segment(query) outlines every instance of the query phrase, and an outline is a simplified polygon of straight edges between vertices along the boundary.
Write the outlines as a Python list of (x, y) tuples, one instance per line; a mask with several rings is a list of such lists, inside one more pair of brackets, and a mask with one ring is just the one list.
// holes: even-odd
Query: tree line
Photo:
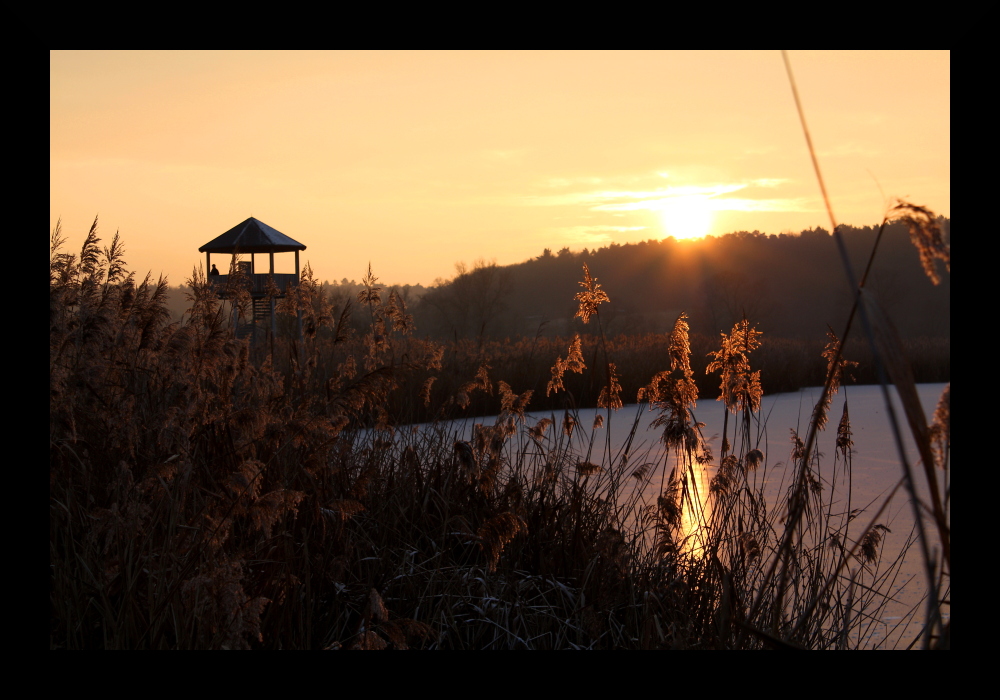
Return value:
[[(682, 310), (689, 315), (692, 332), (716, 337), (745, 316), (771, 337), (799, 339), (823, 338), (828, 326), (841, 327), (853, 300), (834, 237), (826, 229), (816, 228), (796, 234), (768, 234), (745, 231), (694, 240), (667, 238), (580, 251), (544, 249), (538, 257), (504, 267), (480, 258), (471, 265), (456, 263), (456, 276), (427, 287), (420, 285), (383, 285), (395, 291), (415, 319), (418, 334), (440, 340), (557, 337), (585, 330), (574, 316), (573, 294), (577, 291), (582, 266), (585, 262), (611, 298), (603, 314), (608, 334), (666, 333)], [(902, 338), (948, 338), (950, 334), (950, 274), (942, 269), (942, 283), (935, 288), (923, 273), (906, 225), (892, 222), (885, 228), (867, 286), (895, 321)], [(840, 227), (852, 267), (861, 272), (875, 244), (878, 226)], [(355, 304), (364, 284), (344, 278), (339, 282), (323, 282), (323, 290), (338, 317), (348, 304)], [(186, 304), (183, 288), (172, 288), (168, 302), (174, 318), (179, 318)], [(939, 219), (947, 235), (950, 219)]]
[[(611, 298), (604, 313), (608, 334), (666, 333), (683, 310), (689, 314), (692, 331), (716, 337), (745, 316), (772, 337), (803, 338), (823, 337), (828, 325), (840, 327), (846, 319), (853, 298), (833, 236), (821, 227), (797, 233), (772, 235), (744, 231), (684, 242), (671, 238), (571, 252), (567, 247), (554, 254), (547, 248), (538, 257), (515, 265), (501, 266), (480, 260), (471, 268), (462, 267), (454, 280), (428, 289), (413, 311), (419, 329), (441, 338), (485, 338), (557, 336), (585, 330), (574, 316), (572, 293), (578, 291), (582, 265), (586, 263)], [(896, 321), (904, 338), (947, 338), (950, 334), (950, 274), (942, 269), (942, 284), (934, 287), (924, 275), (906, 225), (894, 223), (886, 226), (867, 286)], [(871, 254), (878, 228), (843, 226), (842, 233), (852, 266), (860, 273)], [(941, 220), (946, 232), (951, 220)]]

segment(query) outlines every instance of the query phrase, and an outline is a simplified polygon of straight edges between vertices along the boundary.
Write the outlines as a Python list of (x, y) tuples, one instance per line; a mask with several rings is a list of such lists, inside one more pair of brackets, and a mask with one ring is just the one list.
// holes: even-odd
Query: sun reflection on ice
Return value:
[(709, 526), (713, 505), (710, 493), (710, 480), (709, 467), (697, 463), (684, 468), (680, 491), (681, 507), (680, 527), (677, 533), (677, 540), (681, 552), (698, 558), (703, 557), (709, 534)]

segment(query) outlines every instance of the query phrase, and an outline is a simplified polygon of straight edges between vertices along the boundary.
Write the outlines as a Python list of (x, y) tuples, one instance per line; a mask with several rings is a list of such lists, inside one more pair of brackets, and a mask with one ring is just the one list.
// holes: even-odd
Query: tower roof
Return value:
[(289, 252), (299, 250), (305, 250), (307, 247), (255, 218), (251, 217), (199, 248), (199, 252), (222, 253), (266, 253)]

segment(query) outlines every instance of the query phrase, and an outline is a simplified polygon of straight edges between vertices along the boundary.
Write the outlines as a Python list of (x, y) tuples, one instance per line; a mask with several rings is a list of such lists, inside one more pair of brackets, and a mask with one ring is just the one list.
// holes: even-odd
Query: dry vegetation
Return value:
[[(336, 315), (307, 268), (296, 291), (278, 304), (286, 332), (268, 342), (234, 338), (229, 309), (199, 274), (192, 276), (189, 314), (173, 324), (164, 308), (165, 281), (133, 280), (117, 237), (102, 251), (94, 223), (79, 256), (66, 254), (58, 226), (50, 244), (50, 648), (475, 648), (855, 648), (880, 609), (900, 560), (881, 562), (882, 513), (875, 505), (860, 516), (869, 521), (859, 534), (831, 489), (819, 489), (819, 468), (849, 474), (851, 429), (846, 407), (838, 426), (838, 450), (831, 461), (814, 450), (815, 433), (827, 422), (826, 407), (849, 365), (832, 333), (820, 359), (826, 370), (825, 392), (787, 466), (789, 488), (779, 502), (767, 502), (754, 474), (767, 468), (749, 427), (771, 368), (756, 363), (767, 344), (750, 322), (740, 322), (713, 347), (693, 347), (683, 313), (669, 335), (612, 340), (601, 333), (600, 304), (608, 298), (585, 268), (578, 314), (598, 327), (594, 335), (560, 342), (536, 338), (504, 351), (483, 342), (445, 347), (414, 337), (412, 322), (398, 294), (385, 295), (370, 272), (353, 311), (368, 322), (364, 333), (352, 333), (349, 306)], [(875, 344), (899, 390), (923, 460), (902, 479), (909, 489), (924, 479), (936, 528), (918, 534), (930, 584), (924, 647), (950, 647), (950, 625), (937, 613), (950, 596), (950, 491), (937, 492), (935, 469), (949, 469), (950, 428), (947, 392), (930, 426), (916, 404), (911, 371), (886, 319), (860, 291)], [(574, 391), (613, 411), (635, 394), (653, 412), (667, 450), (657, 461), (603, 447), (575, 409)], [(690, 413), (707, 370), (728, 407), (726, 438), (713, 456)], [(929, 270), (948, 253), (927, 211), (904, 204), (892, 214), (906, 217)], [(446, 420), (477, 408), (499, 414), (494, 427), (477, 426), (469, 440), (458, 439)], [(561, 424), (529, 421), (524, 412), (546, 395), (563, 406)], [(701, 511), (696, 470), (714, 464), (710, 508)], [(439, 419), (422, 431), (405, 424), (424, 415)], [(512, 381), (496, 381), (496, 365), (505, 361)], [(640, 496), (650, 482), (660, 486), (653, 503)], [(771, 366), (788, 366), (775, 344)], [(234, 288), (229, 296), (237, 307), (247, 303)]]

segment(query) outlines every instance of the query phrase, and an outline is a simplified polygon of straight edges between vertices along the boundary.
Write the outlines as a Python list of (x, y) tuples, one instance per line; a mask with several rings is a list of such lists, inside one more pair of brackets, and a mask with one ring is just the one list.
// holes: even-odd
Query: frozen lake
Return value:
[[(822, 456), (820, 473), (825, 488), (834, 487), (844, 512), (856, 509), (864, 510), (851, 524), (851, 535), (865, 527), (903, 475), (881, 389), (877, 386), (843, 386), (833, 400), (826, 429), (818, 434), (817, 448)], [(751, 477), (763, 486), (769, 503), (779, 502), (788, 486), (791, 448), (790, 429), (795, 429), (804, 440), (808, 421), (822, 388), (817, 387), (763, 397), (752, 439), (764, 454), (765, 464)], [(634, 424), (639, 423), (629, 450), (629, 464), (636, 466), (645, 463), (673, 466), (660, 440), (660, 430), (648, 428), (657, 415), (634, 404), (608, 415), (607, 409), (587, 409), (576, 412), (578, 427), (571, 436), (577, 452), (595, 464), (609, 463), (608, 456), (619, 455)], [(872, 620), (865, 630), (869, 646), (904, 648), (919, 633), (924, 612), (919, 603), (927, 588), (920, 550), (915, 543), (906, 554), (897, 577), (885, 588), (895, 600), (884, 607), (880, 620)], [(899, 488), (878, 520), (892, 531), (886, 534), (881, 555), (882, 566), (895, 560), (908, 539), (915, 540), (913, 510), (905, 487)], [(833, 473), (836, 433), (846, 399), (853, 433), (852, 470), (849, 495), (843, 472)], [(705, 426), (702, 431), (718, 461), (725, 409), (720, 401), (701, 400), (694, 414)], [(924, 384), (917, 387), (928, 423), (932, 421), (935, 408), (946, 384)], [(894, 389), (891, 389), (897, 417), (904, 429), (903, 440), (911, 467), (919, 461)], [(527, 412), (525, 425), (531, 427), (544, 418), (551, 418), (554, 424), (548, 431), (561, 430), (564, 413)], [(492, 425), (496, 418), (484, 417), (452, 424), (457, 437), (470, 438), (475, 424)], [(652, 503), (659, 493), (660, 481), (657, 477), (648, 484), (643, 495)], [(715, 470), (710, 466), (703, 474), (705, 486)], [(604, 427), (592, 428), (598, 415), (603, 415)], [(913, 620), (906, 614), (916, 606), (919, 610)], [(731, 415), (728, 431), (732, 442), (733, 422)], [(923, 474), (915, 471), (919, 484)], [(932, 532), (929, 541), (937, 541)]]

